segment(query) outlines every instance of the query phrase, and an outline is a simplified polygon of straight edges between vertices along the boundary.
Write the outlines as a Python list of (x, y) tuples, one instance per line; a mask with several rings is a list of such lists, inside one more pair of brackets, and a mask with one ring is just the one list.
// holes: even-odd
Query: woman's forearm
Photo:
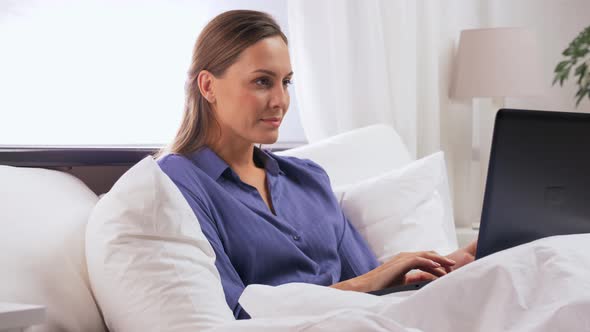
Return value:
[(362, 292), (368, 292), (374, 290), (369, 281), (368, 275), (363, 275), (353, 278), (339, 282), (330, 286), (332, 288), (343, 290), (355, 291)]

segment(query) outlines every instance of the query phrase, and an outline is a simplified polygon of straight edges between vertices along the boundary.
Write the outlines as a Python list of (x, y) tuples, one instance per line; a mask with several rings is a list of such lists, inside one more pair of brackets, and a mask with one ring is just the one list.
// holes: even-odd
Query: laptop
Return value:
[(590, 114), (502, 109), (497, 113), (485, 192), (476, 257), (478, 259), (502, 250), (549, 236), (583, 233), (590, 233)]
[[(548, 236), (584, 233), (590, 233), (590, 114), (510, 109), (500, 109), (496, 116), (476, 254), (476, 259)], [(429, 282), (398, 286), (372, 292), (377, 296), (401, 291), (417, 290)]]

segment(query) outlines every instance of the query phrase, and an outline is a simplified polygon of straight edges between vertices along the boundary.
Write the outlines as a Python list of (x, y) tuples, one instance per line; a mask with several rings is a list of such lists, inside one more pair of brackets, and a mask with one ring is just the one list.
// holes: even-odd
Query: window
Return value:
[[(0, 145), (159, 145), (168, 143), (176, 132), (183, 112), (184, 84), (193, 46), (200, 31), (211, 18), (226, 10), (242, 8), (266, 11), (275, 17), (288, 36), (287, 0), (249, 1), (149, 1), (131, 0), (127, 1), (19, 0), (0, 2), (0, 37), (2, 48), (0, 52)], [(279, 141), (284, 143), (305, 141), (297, 110), (296, 97), (291, 89), (292, 100), (290, 109), (282, 126)]]

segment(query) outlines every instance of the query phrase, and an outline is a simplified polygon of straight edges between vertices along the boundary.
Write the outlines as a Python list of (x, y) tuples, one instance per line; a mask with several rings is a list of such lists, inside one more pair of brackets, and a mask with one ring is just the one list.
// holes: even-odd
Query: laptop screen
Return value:
[(496, 252), (548, 236), (581, 233), (590, 233), (590, 114), (503, 109), (497, 113), (493, 137), (476, 258), (480, 258)]

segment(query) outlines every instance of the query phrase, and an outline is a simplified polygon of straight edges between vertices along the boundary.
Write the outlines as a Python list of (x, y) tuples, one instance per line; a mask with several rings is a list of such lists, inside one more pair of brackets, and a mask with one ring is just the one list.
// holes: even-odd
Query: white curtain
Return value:
[(435, 0), (290, 0), (288, 9), (291, 53), (295, 75), (294, 81), (304, 130), (309, 143), (343, 132), (375, 123), (387, 123), (395, 127), (412, 155), (418, 158), (440, 150), (445, 151), (455, 203), (455, 213), (458, 224), (469, 225), (473, 217), (467, 204), (470, 193), (469, 173), (471, 169), (471, 126), (472, 120), (471, 103), (450, 102), (448, 95), (450, 84), (454, 49), (461, 29), (480, 27), (484, 10), (479, 1), (448, 0), (443, 2)]

